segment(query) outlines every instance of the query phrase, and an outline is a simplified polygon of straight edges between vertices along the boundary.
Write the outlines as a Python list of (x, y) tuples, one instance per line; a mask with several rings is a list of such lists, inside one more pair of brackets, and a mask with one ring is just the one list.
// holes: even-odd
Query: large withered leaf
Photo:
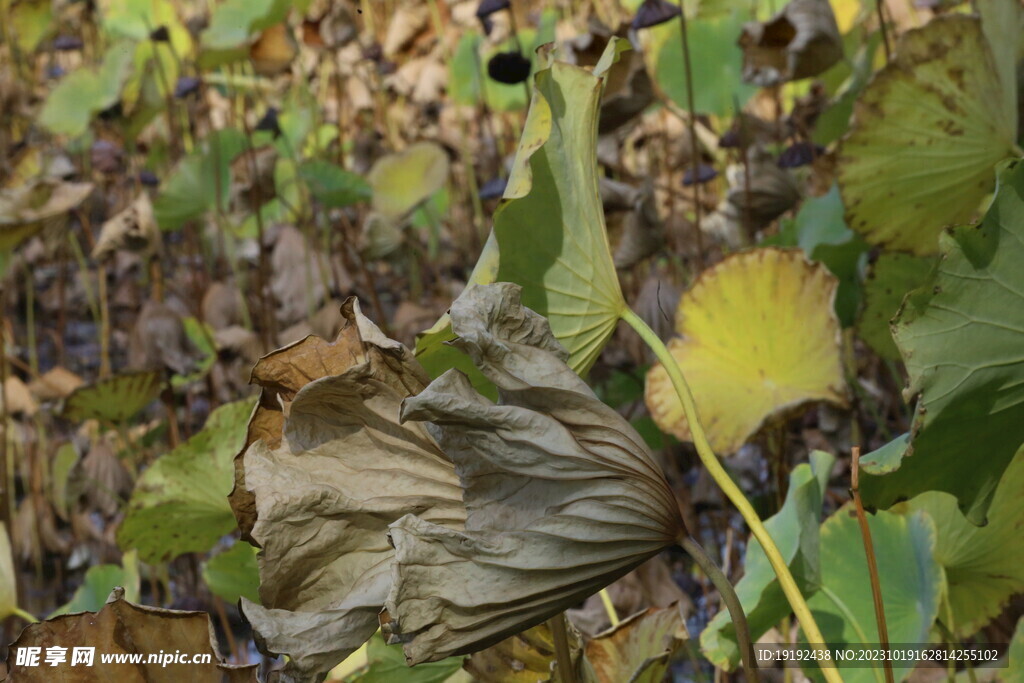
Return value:
[[(113, 680), (130, 682), (169, 683), (186, 680), (202, 683), (243, 683), (256, 681), (256, 666), (232, 666), (221, 662), (210, 618), (206, 613), (179, 611), (136, 605), (124, 599), (124, 589), (116, 588), (101, 611), (62, 615), (27, 627), (10, 647), (10, 681), (49, 683), (57, 680), (72, 683), (100, 683)], [(14, 652), (24, 648), (40, 648), (39, 664), (32, 666), (18, 666)], [(100, 653), (123, 657), (141, 656), (141, 664), (101, 663)], [(92, 666), (80, 662), (72, 666), (75, 648), (94, 648)], [(65, 661), (54, 666), (46, 665), (42, 658), (54, 648), (64, 648)], [(187, 655), (188, 663), (172, 663), (162, 658), (175, 652)], [(207, 655), (210, 662), (203, 664), (193, 663), (191, 658), (196, 655)]]
[(767, 22), (751, 22), (744, 25), (739, 44), (744, 54), (743, 78), (746, 82), (765, 87), (815, 76), (825, 71), (843, 57), (842, 38), (829, 0), (792, 0), (784, 8)]
[(405, 347), (383, 336), (350, 299), (342, 310), (347, 323), (333, 345), (313, 336), (260, 360), (253, 377), (264, 386), (263, 397), (250, 425), (250, 446), (236, 463), (242, 476), (235, 488), (247, 491), (253, 508), (241, 511), (251, 524), (249, 535), (262, 549), (259, 556), (261, 606), (243, 599), (243, 608), (264, 650), (290, 655), (283, 680), (310, 680), (331, 668), (360, 646), (377, 630), (377, 617), (390, 587), (393, 550), (387, 540), (387, 526), (409, 512), (431, 522), (461, 529), (465, 515), (454, 469), (421, 423), (399, 424), (401, 401), (424, 386), (425, 375)]
[(391, 642), (403, 642), (407, 660), (412, 664), (479, 650), (540, 622), (579, 602), (674, 542), (684, 528), (672, 493), (642, 439), (619, 414), (602, 403), (566, 363), (569, 354), (556, 341), (545, 318), (520, 305), (520, 286), (505, 283), (473, 287), (451, 306), (455, 345), (498, 387), (500, 402), (495, 405), (475, 391), (461, 371), (449, 371), (403, 405), (402, 419), (433, 421), (432, 431), (454, 464), (463, 488), (467, 515), (465, 532), (409, 514), (390, 526), (390, 534), (396, 549), (393, 586), (381, 622)]

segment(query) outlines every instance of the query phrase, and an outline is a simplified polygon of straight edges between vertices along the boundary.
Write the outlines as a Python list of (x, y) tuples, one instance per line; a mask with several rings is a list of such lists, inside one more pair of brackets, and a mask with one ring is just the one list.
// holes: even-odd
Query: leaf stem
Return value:
[(684, 534), (678, 541), (681, 548), (691, 556), (718, 591), (728, 610), (734, 626), (747, 681), (756, 683), (760, 680), (756, 661), (753, 657), (753, 650), (748, 623), (738, 596), (728, 578), (695, 539)]
[[(696, 407), (691, 390), (678, 365), (656, 333), (632, 310), (624, 306), (620, 317), (638, 333), (664, 367), (679, 398), (686, 416), (697, 452), (704, 466), (723, 492), (737, 509), (760, 544), (779, 581), (781, 587), (810, 643), (826, 643), (824, 638), (780, 551), (751, 504), (726, 471), (713, 451), (698, 419)], [(819, 662), (827, 683), (843, 683), (834, 662)]]
[[(875, 553), (871, 533), (859, 491), (860, 446), (853, 446), (852, 451), (851, 478), (851, 490), (866, 556), (880, 645), (886, 653), (889, 649), (889, 641), (882, 594)], [(883, 661), (886, 683), (894, 683), (894, 678), (891, 661), (887, 656)]]
[(554, 642), (557, 668), (560, 675), (559, 679), (564, 683), (577, 683), (577, 677), (574, 668), (569, 643), (566, 620), (564, 613), (559, 613), (548, 621)]
[(39, 620), (33, 615), (20, 608), (16, 606), (12, 606), (11, 611), (12, 615), (16, 616), (25, 621), (29, 623), (38, 623)]
[(612, 627), (617, 626), (620, 622), (617, 612), (606, 588), (602, 588), (599, 595)]

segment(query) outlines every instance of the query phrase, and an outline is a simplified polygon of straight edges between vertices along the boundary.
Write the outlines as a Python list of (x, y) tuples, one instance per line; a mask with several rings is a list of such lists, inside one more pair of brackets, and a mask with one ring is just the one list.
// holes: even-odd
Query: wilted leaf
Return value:
[(1005, 107), (1006, 98), (997, 64), (977, 18), (955, 15), (934, 19), (922, 28), (910, 30), (902, 38), (893, 61), (874, 77), (855, 104), (851, 132), (840, 146), (838, 177), (850, 227), (862, 234), (869, 243), (921, 254), (934, 254), (939, 246), (936, 239), (944, 227), (971, 219), (994, 184), (993, 165), (1012, 154), (1016, 137), (1016, 111)]
[(67, 398), (61, 416), (73, 422), (79, 422), (89, 419), (96, 419), (109, 424), (119, 424), (132, 417), (144, 408), (159, 395), (161, 388), (161, 375), (157, 372), (136, 372), (117, 375), (77, 389)]
[[(938, 613), (943, 586), (942, 570), (933, 558), (936, 531), (934, 523), (923, 513), (906, 516), (880, 512), (867, 518), (875, 552), (890, 643), (927, 643), (932, 625)], [(821, 589), (807, 600), (827, 643), (833, 646), (879, 643), (871, 586), (861, 533), (852, 508), (846, 505), (821, 526)], [(879, 662), (876, 669), (839, 665), (843, 681), (849, 683), (876, 683), (882, 668)], [(897, 681), (902, 679), (914, 665), (894, 660), (893, 669)], [(808, 675), (820, 676), (815, 664), (804, 669)]]
[(1024, 338), (1024, 270), (1019, 265), (1024, 259), (1024, 164), (1018, 163), (1001, 168), (996, 198), (980, 225), (959, 227), (940, 239), (943, 257), (928, 283), (907, 298), (893, 327), (894, 338), (903, 355), (911, 382), (904, 396), (918, 399), (910, 445), (894, 473), (893, 461), (875, 467), (869, 455), (863, 460), (865, 471), (882, 476), (863, 476), (861, 486), (865, 504), (884, 508), (928, 490), (945, 491), (957, 496), (961, 510), (973, 524), (982, 524), (1000, 478), (1024, 439), (1024, 367), (1019, 358)]
[(232, 459), (242, 445), (245, 435), (243, 427), (252, 409), (250, 401), (240, 401), (219, 407), (212, 413), (201, 431), (172, 451), (158, 458), (140, 477), (129, 501), (127, 513), (117, 535), (119, 545), (124, 548), (137, 548), (143, 562), (154, 564), (167, 561), (187, 552), (204, 552), (212, 548), (219, 538), (231, 532), (236, 525), (227, 497), (233, 483)]
[(92, 183), (74, 183), (64, 182), (54, 179), (42, 179), (9, 189), (0, 190), (0, 251), (12, 249), (41, 230), (50, 220), (59, 219), (82, 203), (94, 189)]
[(485, 376), (498, 386), (501, 402), (495, 405), (473, 390), (464, 374), (450, 370), (403, 404), (402, 419), (433, 421), (439, 442), (454, 464), (464, 491), (467, 516), (465, 532), (407, 514), (389, 527), (395, 550), (395, 581), (380, 622), (390, 642), (401, 642), (411, 664), (479, 650), (547, 619), (589, 596), (673, 543), (684, 530), (675, 498), (639, 434), (617, 412), (602, 403), (566, 363), (568, 357), (543, 318), (520, 304), (520, 287), (506, 283), (471, 287), (450, 308), (455, 346), (469, 355)]
[(422, 424), (398, 424), (400, 401), (422, 389), (427, 379), (406, 348), (387, 338), (361, 314), (353, 299), (342, 308), (346, 323), (335, 343), (311, 337), (263, 358), (254, 370), (253, 379), (265, 388), (250, 424), (247, 450), (236, 462), (237, 482), (232, 502), (242, 524), (262, 550), (259, 556), (261, 606), (243, 600), (243, 609), (266, 651), (289, 654), (288, 675), (304, 679), (327, 671), (364, 643), (377, 630), (377, 615), (390, 588), (393, 551), (387, 540), (387, 525), (411, 511), (437, 523), (461, 527), (464, 516), (460, 490), (452, 467)]
[(201, 35), (201, 46), (203, 50), (200, 62), (203, 67), (210, 67), (245, 58), (249, 44), (259, 32), (284, 20), (292, 4), (286, 0), (228, 0), (217, 5), (211, 13), (209, 25)]
[[(964, 638), (974, 634), (1000, 613), (1012, 595), (1024, 592), (1024, 543), (1020, 543), (1020, 533), (1024, 525), (1024, 454), (1022, 449), (1017, 454), (1000, 481), (988, 513), (988, 524), (983, 527), (974, 526), (962, 515), (953, 496), (937, 491), (927, 492), (912, 499), (907, 505), (910, 511), (925, 511), (934, 520), (937, 531), (935, 558), (945, 571), (952, 622), (945, 625)], [(946, 621), (945, 613), (939, 619)]]
[(227, 550), (214, 555), (203, 567), (202, 575), (205, 582), (212, 592), (230, 604), (237, 604), (241, 596), (253, 602), (259, 602), (259, 577), (256, 555), (257, 549), (245, 542), (236, 542)]
[(195, 362), (192, 357), (195, 352), (186, 334), (182, 317), (168, 305), (161, 301), (150, 299), (143, 306), (131, 331), (129, 342), (129, 366), (136, 370), (171, 371), (178, 375), (186, 375), (192, 370)]
[(396, 219), (405, 215), (443, 187), (448, 182), (449, 164), (447, 153), (438, 144), (431, 142), (422, 142), (413, 145), (401, 152), (385, 156), (377, 161), (367, 176), (367, 181), (373, 189), (373, 209), (385, 217)]
[(633, 683), (661, 683), (666, 675), (671, 657), (689, 637), (684, 620), (678, 604), (663, 608), (652, 607), (621, 622), (618, 626), (588, 642), (586, 649), (586, 656), (600, 683), (618, 683), (622, 681)]
[[(209, 616), (204, 612), (187, 612), (136, 605), (124, 599), (124, 590), (116, 589), (101, 610), (60, 616), (27, 627), (10, 647), (11, 656), (8, 663), (11, 679), (31, 683), (49, 683), (58, 680), (74, 683), (104, 683), (124, 679), (129, 670), (141, 680), (157, 683), (177, 683), (185, 679), (199, 683), (255, 683), (257, 666), (234, 666), (224, 663), (219, 654)], [(40, 665), (24, 666), (17, 664), (13, 655), (19, 648), (40, 647)], [(72, 668), (74, 647), (95, 647), (93, 664), (89, 667), (80, 662)], [(43, 665), (43, 655), (51, 648), (65, 648), (65, 661), (55, 666)], [(131, 665), (120, 662), (102, 663), (100, 653), (114, 657), (140, 655), (142, 663)], [(203, 664), (192, 663), (192, 655), (208, 655), (210, 662)], [(187, 662), (171, 662), (176, 653), (188, 654)]]
[(743, 77), (745, 81), (763, 87), (775, 86), (788, 81), (800, 80), (821, 74), (844, 57), (842, 40), (829, 0), (792, 0), (767, 22), (750, 22), (744, 26), (738, 42), (744, 53)]
[[(735, 452), (769, 420), (781, 418), (816, 400), (845, 405), (845, 384), (840, 357), (839, 326), (832, 306), (837, 282), (821, 265), (808, 263), (800, 251), (769, 248), (738, 253), (705, 271), (681, 300), (676, 315), (676, 328), (682, 338), (673, 339), (667, 346), (690, 382), (703, 425), (712, 446), (720, 455)], [(647, 375), (646, 401), (658, 426), (685, 441), (691, 437), (682, 407), (663, 367), (658, 363)]]
[[(831, 455), (816, 450), (810, 454), (810, 463), (798, 465), (791, 473), (786, 499), (780, 511), (765, 521), (766, 528), (776, 543), (805, 596), (813, 595), (821, 581), (819, 559), (819, 531), (823, 500), (830, 473), (835, 460)], [(791, 609), (763, 550), (756, 539), (750, 538), (745, 559), (743, 577), (734, 587), (748, 620), (752, 640), (757, 640), (790, 613)], [(735, 669), (740, 660), (740, 652), (729, 614), (724, 610), (713, 618), (700, 636), (701, 647), (706, 657), (714, 664), (727, 670)]]
[(872, 264), (864, 283), (864, 307), (860, 314), (857, 327), (859, 336), (877, 353), (884, 358), (898, 360), (900, 355), (892, 336), (890, 324), (897, 314), (906, 294), (924, 284), (936, 262), (934, 258), (918, 257), (901, 253), (885, 252)]
[[(464, 667), (478, 683), (546, 683), (558, 680), (552, 676), (556, 655), (554, 641), (548, 623), (543, 623), (506, 639), (474, 654), (466, 660)], [(570, 625), (566, 625), (574, 667), (578, 667), (582, 653), (583, 644), (580, 634)]]
[(262, 31), (258, 37), (249, 48), (249, 58), (256, 73), (263, 76), (275, 76), (287, 70), (298, 53), (298, 46), (287, 23), (282, 22), (268, 27)]
[(84, 382), (79, 376), (62, 366), (55, 366), (38, 377), (29, 384), (29, 389), (38, 401), (47, 401), (66, 398), (75, 390), (82, 386)]
[(143, 192), (126, 208), (104, 223), (92, 252), (93, 259), (100, 259), (118, 249), (124, 249), (141, 254), (144, 259), (156, 253), (162, 245), (160, 232), (154, 219), (152, 204), (147, 193)]

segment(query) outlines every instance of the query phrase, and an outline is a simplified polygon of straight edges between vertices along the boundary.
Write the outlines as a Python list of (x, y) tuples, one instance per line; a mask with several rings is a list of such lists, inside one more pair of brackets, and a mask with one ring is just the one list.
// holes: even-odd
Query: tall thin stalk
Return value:
[[(871, 533), (859, 491), (859, 474), (860, 446), (854, 446), (852, 450), (851, 479), (851, 491), (858, 521), (864, 545), (878, 631), (880, 646), (886, 653), (889, 649), (889, 641), (882, 594), (875, 553)], [(894, 677), (891, 660), (886, 656), (883, 661), (886, 683), (894, 683)]]
[(700, 147), (696, 132), (696, 114), (691, 57), (689, 47), (687, 24), (685, 11), (681, 6), (679, 15), (681, 23), (681, 45), (682, 49), (686, 82), (688, 117), (688, 129), (691, 148), (690, 152), (691, 162), (692, 185), (694, 194), (696, 243), (697, 249), (697, 263), (702, 269), (703, 265), (703, 247), (701, 185), (699, 181)]
[[(762, 548), (779, 581), (781, 587), (810, 643), (822, 643), (826, 642), (781, 552), (753, 507), (727, 472), (712, 449), (698, 418), (696, 407), (691, 390), (677, 363), (656, 333), (631, 309), (624, 307), (619, 316), (636, 331), (647, 344), (664, 367), (681, 402), (701, 462), (726, 496), (738, 510)], [(825, 679), (830, 683), (843, 683), (834, 662), (819, 662)]]
[(561, 612), (547, 622), (551, 631), (555, 648), (556, 664), (560, 680), (564, 683), (574, 683), (578, 681), (573, 663), (568, 637), (568, 632), (565, 614)]

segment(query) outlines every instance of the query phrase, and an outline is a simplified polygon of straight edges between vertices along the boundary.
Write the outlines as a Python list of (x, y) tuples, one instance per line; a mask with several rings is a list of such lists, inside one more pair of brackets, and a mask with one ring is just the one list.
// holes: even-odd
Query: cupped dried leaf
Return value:
[(739, 41), (744, 56), (743, 77), (745, 81), (763, 87), (775, 86), (785, 82), (812, 77), (824, 72), (843, 57), (842, 38), (829, 0), (792, 0), (784, 8), (767, 22), (751, 22), (744, 25)]
[[(62, 615), (27, 627), (10, 647), (11, 656), (8, 663), (10, 680), (45, 683), (57, 680), (75, 683), (104, 683), (108, 681), (146, 681), (150, 683), (175, 683), (186, 680), (202, 683), (255, 683), (257, 666), (232, 666), (222, 660), (208, 613), (155, 608), (134, 604), (124, 599), (124, 589), (116, 588), (100, 611)], [(36, 665), (21, 665), (13, 653), (26, 648), (42, 648)], [(102, 662), (100, 654), (127, 657), (140, 656), (141, 663)], [(91, 666), (79, 661), (73, 666), (79, 647), (92, 649)], [(55, 651), (63, 653), (63, 661), (51, 667), (43, 662), (43, 655)], [(193, 656), (206, 655), (207, 663), (193, 663)], [(187, 661), (173, 661), (176, 653), (186, 654)]]
[(130, 337), (129, 348), (129, 364), (133, 369), (161, 371), (168, 369), (179, 375), (186, 375), (193, 370), (196, 364), (196, 351), (187, 336), (181, 315), (165, 303), (154, 300), (150, 300), (143, 306)]
[[(676, 328), (681, 336), (667, 345), (691, 386), (700, 416), (712, 447), (722, 455), (737, 451), (767, 420), (785, 415), (813, 401), (827, 401), (845, 406), (845, 386), (840, 353), (840, 328), (832, 306), (838, 281), (822, 266), (806, 261), (801, 251), (770, 248), (737, 253), (705, 272), (682, 298), (676, 315)], [(658, 426), (685, 441), (691, 438), (682, 407), (663, 367), (659, 363), (647, 375), (646, 402)]]
[(596, 679), (601, 683), (617, 683), (624, 680), (633, 683), (659, 683), (664, 679), (671, 657), (689, 637), (679, 605), (675, 604), (664, 608), (652, 607), (623, 621), (614, 628), (590, 641), (586, 648), (586, 656), (593, 669)]
[(236, 494), (244, 489), (251, 508), (235, 509), (249, 528), (251, 539), (262, 548), (259, 557), (261, 606), (245, 600), (243, 606), (264, 650), (291, 656), (284, 673), (286, 680), (309, 680), (327, 671), (364, 643), (377, 630), (377, 617), (390, 587), (393, 550), (387, 541), (387, 525), (410, 513), (434, 523), (461, 528), (465, 517), (460, 489), (452, 466), (421, 423), (399, 424), (400, 403), (425, 385), (426, 376), (405, 347), (385, 337), (349, 299), (342, 311), (347, 323), (333, 344), (313, 336), (263, 358), (253, 371), (253, 379), (264, 387), (261, 401), (250, 423), (248, 448), (236, 461)]
[(62, 366), (56, 366), (41, 375), (29, 384), (29, 389), (38, 401), (46, 401), (66, 398), (75, 390), (82, 386), (84, 382), (81, 377)]
[(148, 194), (143, 191), (130, 205), (103, 224), (100, 235), (92, 252), (93, 259), (99, 259), (119, 249), (125, 249), (148, 257), (153, 255), (161, 248), (161, 234), (154, 217), (152, 204)]
[(465, 532), (409, 514), (391, 525), (390, 534), (395, 547), (394, 585), (380, 621), (391, 642), (403, 642), (407, 660), (412, 664), (477, 651), (541, 622), (579, 602), (675, 542), (684, 527), (673, 494), (639, 434), (615, 411), (603, 404), (566, 363), (569, 354), (556, 341), (545, 318), (520, 305), (520, 286), (503, 283), (470, 288), (451, 307), (452, 327), (458, 338), (451, 343), (469, 356), (482, 373), (499, 388), (500, 403), (494, 404), (475, 391), (464, 374), (452, 369), (403, 405), (403, 420), (432, 420), (437, 439), (454, 463), (463, 488), (467, 515)]

